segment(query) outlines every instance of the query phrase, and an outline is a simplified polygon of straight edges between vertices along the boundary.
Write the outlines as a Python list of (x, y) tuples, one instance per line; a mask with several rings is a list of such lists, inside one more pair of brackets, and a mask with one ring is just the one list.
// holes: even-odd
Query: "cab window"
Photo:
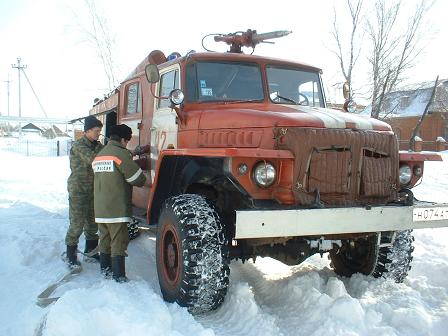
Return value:
[(286, 104), (303, 105), (319, 107), (324, 107), (323, 93), (321, 88), (320, 77), (318, 72), (300, 69), (278, 67), (276, 66), (268, 66), (266, 72), (269, 85), (269, 95), (272, 102), (280, 104)]
[(211, 101), (242, 101), (246, 102), (259, 101), (264, 100), (263, 84), (260, 67), (254, 63), (228, 62), (198, 62), (193, 64), (189, 64), (187, 68), (186, 80), (187, 86), (187, 100), (200, 102)]
[(129, 85), (128, 84), (127, 91), (127, 106), (126, 113), (129, 114), (141, 113), (141, 96), (139, 90), (139, 83), (137, 82)]
[[(173, 70), (161, 75), (160, 83), (159, 96), (164, 97), (168, 97), (171, 91), (175, 89), (179, 89), (179, 74), (178, 70)], [(160, 108), (169, 107), (171, 103), (169, 99), (159, 99), (158, 106)]]

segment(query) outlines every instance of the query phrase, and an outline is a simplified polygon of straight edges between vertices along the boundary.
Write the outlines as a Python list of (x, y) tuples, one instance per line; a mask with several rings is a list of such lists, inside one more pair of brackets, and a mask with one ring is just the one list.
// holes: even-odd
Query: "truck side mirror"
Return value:
[(147, 66), (146, 64), (145, 71), (146, 77), (149, 83), (156, 83), (159, 81), (160, 77), (159, 71), (157, 65), (153, 64), (148, 64)]

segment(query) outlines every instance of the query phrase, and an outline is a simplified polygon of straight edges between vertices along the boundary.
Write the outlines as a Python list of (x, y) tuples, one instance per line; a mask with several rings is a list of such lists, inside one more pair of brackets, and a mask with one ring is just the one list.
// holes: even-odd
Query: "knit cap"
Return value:
[(84, 131), (88, 131), (90, 129), (97, 127), (102, 128), (103, 126), (102, 122), (97, 119), (97, 118), (93, 116), (89, 116), (85, 118), (84, 125)]

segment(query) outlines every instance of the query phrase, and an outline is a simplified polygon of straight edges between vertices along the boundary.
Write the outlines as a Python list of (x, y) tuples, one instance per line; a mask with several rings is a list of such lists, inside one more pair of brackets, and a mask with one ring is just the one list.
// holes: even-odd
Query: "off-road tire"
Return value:
[(390, 242), (393, 237), (393, 233), (377, 233), (373, 234), (367, 238), (358, 239), (354, 241), (344, 241), (342, 247), (338, 250), (334, 250), (330, 251), (331, 266), (338, 275), (349, 277), (356, 273), (360, 273), (373, 276), (377, 278), (381, 277), (392, 279), (399, 283), (404, 281), (411, 267), (412, 255), (414, 248), (412, 245), (414, 239), (412, 235), (412, 230), (396, 231), (392, 245)]
[(130, 223), (128, 221), (127, 226), (129, 239), (132, 240), (136, 238), (140, 235), (139, 226), (138, 227), (139, 222), (137, 220), (133, 219)]
[(157, 270), (161, 291), (165, 300), (169, 302), (176, 302), (181, 306), (187, 307), (191, 313), (198, 314), (216, 309), (223, 301), (227, 292), (229, 281), (229, 271), (227, 253), (227, 243), (219, 216), (213, 206), (202, 196), (194, 194), (183, 194), (169, 199), (164, 203), (159, 220), (156, 247)]
[(398, 283), (403, 282), (411, 268), (411, 263), (413, 259), (412, 254), (414, 250), (413, 244), (414, 238), (412, 235), (412, 230), (406, 230), (402, 231), (396, 231), (394, 240), (392, 246), (385, 246), (380, 248), (376, 265), (373, 275), (375, 277), (381, 277), (393, 279)]

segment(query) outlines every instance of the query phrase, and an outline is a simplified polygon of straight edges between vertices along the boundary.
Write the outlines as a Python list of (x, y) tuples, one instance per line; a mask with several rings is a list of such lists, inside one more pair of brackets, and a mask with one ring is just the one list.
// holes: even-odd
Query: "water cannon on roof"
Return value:
[[(242, 47), (251, 47), (253, 50), (257, 44), (262, 43), (275, 43), (267, 40), (283, 37), (288, 35), (293, 32), (284, 30), (258, 34), (256, 30), (249, 29), (245, 32), (240, 31), (235, 33), (223, 34), (210, 34), (205, 36), (202, 41), (203, 42), (205, 38), (209, 36), (214, 36), (214, 42), (223, 42), (231, 46), (228, 52), (235, 53), (242, 53)], [(204, 49), (211, 51), (206, 48), (202, 42)]]

